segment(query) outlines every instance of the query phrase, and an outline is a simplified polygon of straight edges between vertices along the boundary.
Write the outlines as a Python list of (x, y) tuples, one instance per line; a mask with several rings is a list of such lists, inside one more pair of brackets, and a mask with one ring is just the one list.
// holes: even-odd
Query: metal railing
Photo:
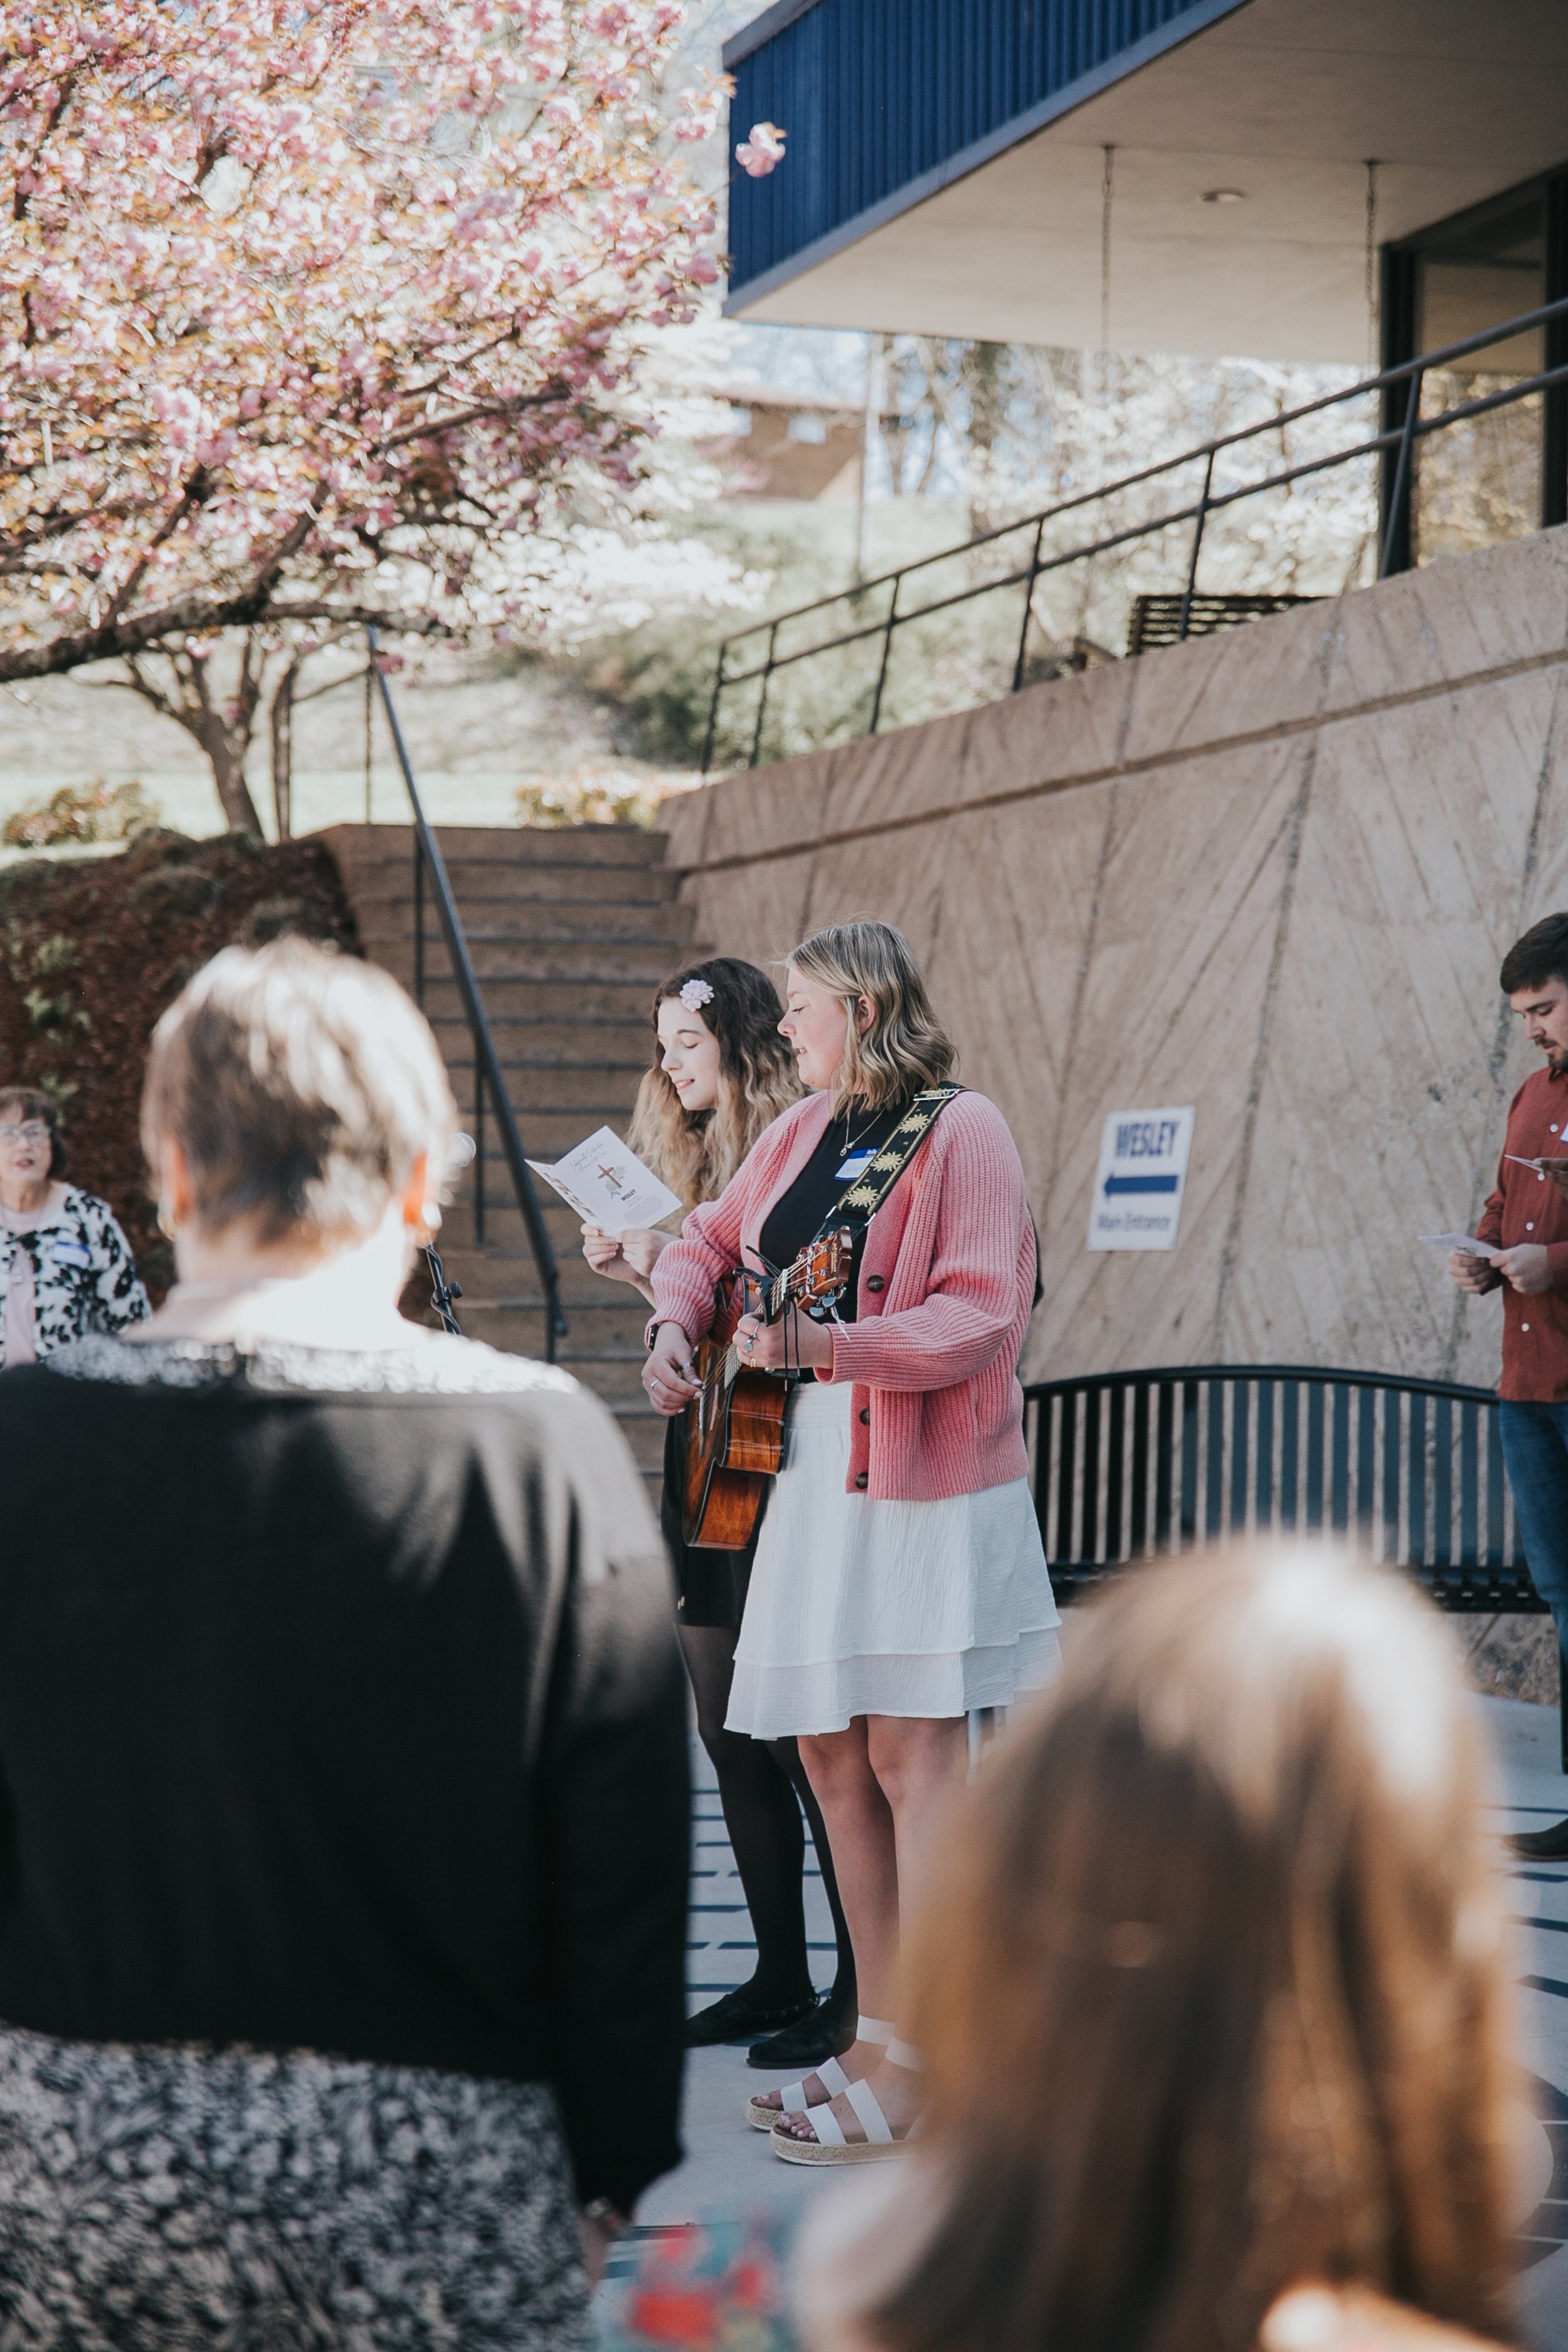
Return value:
[[(1498, 1398), (1490, 1391), (1456, 1383), (1353, 1371), (1268, 1366), (1194, 1366), (1100, 1374), (1031, 1385), (1025, 1391), (1034, 1496), (1054, 1590), (1061, 1603), (1080, 1598), (1131, 1565), (1242, 1535), (1338, 1535), (1411, 1577), (1442, 1611), (1465, 1615), (1548, 1613), (1530, 1577), (1504, 1475)], [(1563, 1759), (1568, 1771), (1568, 1673), (1561, 1689)]]
[(488, 1093), (517, 1205), (530, 1242), (544, 1302), (546, 1361), (554, 1361), (557, 1339), (568, 1331), (561, 1299), (559, 1268), (523, 1150), (518, 1125), (440, 845), (424, 811), (386, 677), (379, 661), (374, 628), (367, 630), (371, 662), (395, 755), (408, 795), (414, 821), (414, 928), (415, 997), (423, 1011), (425, 996), (425, 906), (426, 877), (472, 1043), (474, 1079), (473, 1218), (475, 1244), (483, 1245), (485, 1226), (485, 1105)]
[[(1024, 686), (1037, 586), (1046, 575), (1188, 523), (1193, 526), (1178, 635), (1186, 638), (1209, 518), (1233, 506), (1358, 459), (1378, 458), (1382, 470), (1382, 520), (1377, 577), (1386, 577), (1407, 541), (1416, 441), (1568, 383), (1568, 364), (1556, 364), (1424, 418), (1419, 412), (1425, 374), (1519, 335), (1568, 320), (1568, 296), (1358, 381), (1354, 384), (1184, 450), (1178, 455), (846, 589), (731, 633), (721, 643), (704, 740), (703, 773), (711, 767), (724, 695), (760, 680), (748, 766), (760, 764), (770, 685), (780, 671), (858, 643), (882, 640), (864, 734), (877, 734), (884, 707), (894, 633), (926, 617), (1017, 586), (1026, 590), (1010, 691)], [(1225, 455), (1313, 415), (1378, 394), (1382, 429), (1342, 448), (1311, 457), (1228, 488), (1215, 484), (1215, 466)], [(1199, 463), (1204, 470), (1199, 494), (1160, 513), (1063, 549), (1046, 549), (1047, 529), (1058, 520)], [(1033, 533), (1027, 559), (997, 575), (911, 606), (905, 600), (905, 585), (942, 564), (1016, 535)], [(857, 613), (868, 599), (886, 590), (887, 612), (781, 652), (780, 632), (846, 604)], [(731, 671), (730, 654), (754, 638), (766, 641), (763, 660)]]

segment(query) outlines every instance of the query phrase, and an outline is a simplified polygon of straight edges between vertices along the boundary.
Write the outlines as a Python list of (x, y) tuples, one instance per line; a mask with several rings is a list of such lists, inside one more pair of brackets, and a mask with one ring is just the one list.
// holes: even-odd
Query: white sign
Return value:
[(1091, 1250), (1170, 1250), (1175, 1245), (1196, 1110), (1191, 1108), (1111, 1112), (1105, 1121), (1089, 1218), (1089, 1246)]
[(527, 1162), (585, 1220), (608, 1234), (654, 1227), (680, 1205), (678, 1197), (636, 1158), (605, 1124), (556, 1163)]

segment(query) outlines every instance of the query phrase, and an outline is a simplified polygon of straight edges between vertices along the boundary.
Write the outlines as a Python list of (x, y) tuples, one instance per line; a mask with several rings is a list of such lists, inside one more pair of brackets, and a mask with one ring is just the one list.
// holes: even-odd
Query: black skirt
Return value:
[(757, 1528), (743, 1550), (687, 1547), (682, 1533), (682, 1498), (685, 1487), (687, 1415), (684, 1412), (667, 1421), (661, 1501), (661, 1524), (675, 1569), (678, 1592), (677, 1623), (737, 1629), (741, 1625), (757, 1538)]

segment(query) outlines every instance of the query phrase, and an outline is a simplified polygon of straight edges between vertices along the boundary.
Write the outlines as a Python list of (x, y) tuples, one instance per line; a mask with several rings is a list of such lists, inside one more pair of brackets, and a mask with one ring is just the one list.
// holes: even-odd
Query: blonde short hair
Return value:
[[(836, 1087), (836, 1110), (853, 1098), (872, 1109), (945, 1082), (956, 1068), (956, 1051), (934, 1014), (917, 963), (904, 934), (888, 923), (860, 919), (822, 928), (798, 945), (785, 960), (796, 971), (843, 999), (848, 1011), (844, 1056)], [(863, 1034), (858, 1028), (855, 1011), (861, 995), (872, 1004), (872, 1023)]]
[(437, 1185), (448, 1157), (458, 1118), (441, 1055), (427, 1023), (392, 977), (373, 966), (291, 937), (256, 949), (227, 948), (198, 972), (160, 1020), (153, 1034), (142, 1103), (142, 1141), (153, 1165), (163, 1137), (178, 1141), (190, 1169), (199, 1223), (213, 1233), (249, 1220), (264, 1243), (293, 1234), (318, 1240), (372, 1229), (406, 1182), (420, 1154), (428, 1154)]

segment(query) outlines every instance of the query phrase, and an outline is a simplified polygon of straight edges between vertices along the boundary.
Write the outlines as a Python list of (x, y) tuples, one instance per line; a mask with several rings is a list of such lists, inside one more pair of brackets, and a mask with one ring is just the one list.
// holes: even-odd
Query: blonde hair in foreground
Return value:
[(263, 1244), (298, 1234), (319, 1240), (372, 1230), (406, 1183), (421, 1153), (428, 1154), (435, 1192), (448, 1160), (457, 1116), (444, 1065), (427, 1023), (395, 981), (374, 967), (290, 937), (258, 949), (227, 948), (196, 974), (154, 1028), (142, 1104), (142, 1145), (154, 1170), (161, 1137), (179, 1142), (191, 1171), (198, 1223), (214, 1233), (247, 1221)]
[[(956, 1066), (956, 1052), (933, 1013), (917, 962), (904, 935), (892, 925), (860, 919), (820, 929), (793, 950), (785, 961), (797, 971), (844, 1000), (849, 1013), (843, 1063), (836, 1090), (836, 1112), (852, 1099), (872, 1109), (947, 1081)], [(871, 1003), (872, 1021), (864, 1034), (857, 1029), (856, 1009), (862, 995)]]
[(1325, 1549), (1202, 1557), (1132, 1573), (1088, 1612), (1047, 1703), (1007, 1734), (965, 1801), (915, 1958), (913, 2011), (929, 2067), (927, 2147), (942, 2185), (942, 2220), (903, 2284), (867, 2317), (868, 2337), (900, 2352), (1243, 2352), (1281, 2291), (1305, 2280), (1364, 2284), (1434, 2316), (1495, 2336), (1510, 2330), (1503, 1936), (1479, 1813), (1487, 1776), (1454, 1650), (1436, 1612), (1390, 1576)]

